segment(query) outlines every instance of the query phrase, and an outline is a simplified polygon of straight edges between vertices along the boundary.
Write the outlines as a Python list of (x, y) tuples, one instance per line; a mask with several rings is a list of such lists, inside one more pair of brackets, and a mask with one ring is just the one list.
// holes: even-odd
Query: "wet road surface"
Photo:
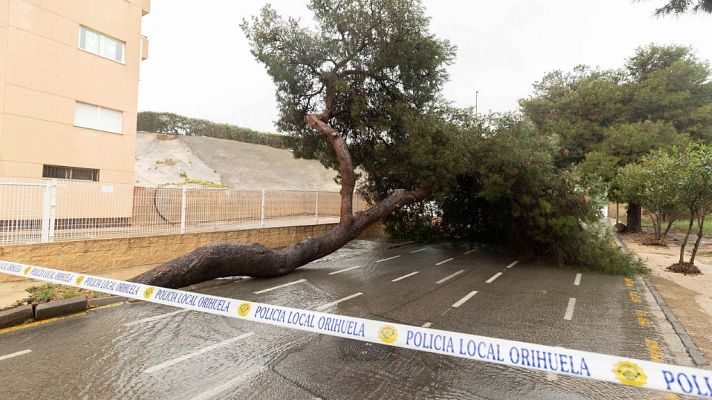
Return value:
[[(471, 399), (675, 399), (679, 397), (658, 392), (379, 345), (297, 331), (142, 302), (136, 302), (89, 312), (85, 315), (0, 335), (0, 399), (33, 399), (37, 398), (142, 399), (390, 399), (394, 398)], [(665, 333), (665, 325), (656, 319), (659, 308), (651, 301), (641, 280), (526, 263), (501, 254), (455, 247), (411, 245), (389, 249), (385, 243), (359, 241), (288, 276), (271, 279), (244, 279), (197, 291), (222, 296), (474, 334), (665, 362), (688, 363), (686, 356)]]

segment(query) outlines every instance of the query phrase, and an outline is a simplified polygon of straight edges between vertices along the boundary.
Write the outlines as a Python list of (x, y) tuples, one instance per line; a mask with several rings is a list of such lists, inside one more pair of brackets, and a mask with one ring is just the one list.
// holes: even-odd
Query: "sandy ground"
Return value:
[[(697, 256), (695, 263), (702, 271), (702, 275), (690, 276), (666, 271), (665, 268), (678, 261), (682, 234), (672, 234), (667, 247), (653, 246), (646, 246), (640, 242), (651, 234), (628, 234), (621, 235), (621, 239), (625, 242), (629, 249), (644, 259), (651, 270), (650, 278), (658, 291), (708, 361), (712, 361), (712, 301), (712, 238), (704, 238)], [(687, 261), (692, 246), (688, 244)]]
[(307, 190), (338, 191), (341, 187), (334, 182), (337, 171), (325, 168), (319, 161), (312, 160), (296, 159), (290, 151), (266, 146), (206, 137), (189, 137), (141, 133), (137, 134), (136, 183), (140, 185), (154, 186), (163, 184), (178, 183), (190, 179), (221, 184), (238, 189)]
[(145, 186), (154, 186), (165, 184), (182, 182), (186, 179), (180, 175), (183, 171), (190, 179), (202, 180), (207, 182), (220, 183), (220, 175), (192, 153), (188, 147), (176, 136), (166, 135), (138, 134), (136, 144), (136, 183)]

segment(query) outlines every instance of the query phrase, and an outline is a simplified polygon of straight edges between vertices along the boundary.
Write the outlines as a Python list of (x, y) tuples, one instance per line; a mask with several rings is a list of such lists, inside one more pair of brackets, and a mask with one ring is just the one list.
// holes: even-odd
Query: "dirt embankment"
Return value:
[[(627, 234), (621, 235), (621, 239), (625, 242), (629, 249), (644, 259), (651, 270), (650, 279), (673, 312), (708, 361), (712, 359), (712, 298), (712, 238), (704, 237), (695, 263), (703, 273), (698, 275), (686, 275), (670, 272), (665, 269), (678, 261), (682, 234), (674, 233), (669, 235), (667, 246), (650, 246), (641, 244), (650, 234), (642, 233), (640, 234)], [(688, 260), (692, 246), (688, 244), (685, 260)]]
[(325, 168), (318, 161), (297, 159), (287, 150), (234, 141), (204, 137), (189, 137), (141, 133), (137, 134), (136, 184), (151, 186), (187, 183), (192, 186), (217, 187), (227, 187), (239, 189), (302, 190), (338, 191), (341, 187), (335, 183), (336, 171)]

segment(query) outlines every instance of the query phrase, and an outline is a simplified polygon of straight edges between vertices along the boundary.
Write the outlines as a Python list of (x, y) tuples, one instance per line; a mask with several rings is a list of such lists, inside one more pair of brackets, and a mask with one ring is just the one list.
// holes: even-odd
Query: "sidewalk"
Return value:
[[(639, 234), (625, 234), (619, 235), (629, 250), (642, 258), (651, 271), (649, 277), (657, 290), (707, 360), (712, 360), (712, 300), (712, 240), (706, 237), (701, 246), (695, 264), (702, 270), (702, 275), (690, 276), (666, 271), (665, 268), (678, 261), (679, 253), (680, 234), (669, 234), (669, 247), (647, 246), (641, 243), (643, 239), (651, 234), (645, 233)], [(692, 246), (688, 244), (688, 256)]]

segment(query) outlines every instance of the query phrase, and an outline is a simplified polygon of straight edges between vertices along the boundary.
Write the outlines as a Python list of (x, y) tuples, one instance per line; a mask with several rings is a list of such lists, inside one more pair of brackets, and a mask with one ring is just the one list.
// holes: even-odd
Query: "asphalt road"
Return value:
[[(66, 398), (115, 399), (364, 399), (421, 398), (446, 399), (674, 399), (679, 397), (658, 392), (437, 355), (297, 331), (141, 302), (102, 309), (48, 324), (0, 334), (0, 399)], [(527, 263), (505, 255), (455, 247), (410, 245), (391, 249), (382, 243), (359, 241), (290, 275), (273, 279), (247, 279), (198, 290), (204, 293), (268, 303), (495, 337), (658, 361), (689, 364), (689, 359), (679, 346), (641, 280)]]

